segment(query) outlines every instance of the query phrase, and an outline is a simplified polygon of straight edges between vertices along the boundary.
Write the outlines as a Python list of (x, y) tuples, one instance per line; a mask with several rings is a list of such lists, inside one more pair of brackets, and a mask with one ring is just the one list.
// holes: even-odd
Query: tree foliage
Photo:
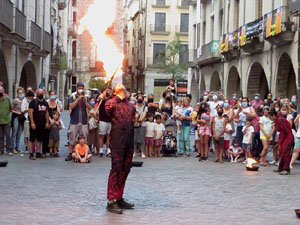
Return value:
[(104, 79), (97, 77), (93, 78), (89, 81), (89, 87), (92, 88), (96, 88), (100, 90), (102, 90), (107, 87), (105, 86), (107, 85)]
[(162, 73), (171, 74), (173, 79), (182, 79), (182, 78), (181, 74), (184, 72), (185, 66), (183, 63), (179, 62), (179, 58), (181, 54), (182, 54), (184, 50), (181, 42), (178, 35), (176, 35), (174, 40), (173, 40), (167, 45), (165, 54), (161, 54), (160, 57), (160, 62), (159, 66), (161, 70)]

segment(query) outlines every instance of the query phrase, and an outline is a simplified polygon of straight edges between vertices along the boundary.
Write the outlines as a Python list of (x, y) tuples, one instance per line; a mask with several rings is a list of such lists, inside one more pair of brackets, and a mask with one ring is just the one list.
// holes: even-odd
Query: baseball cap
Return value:
[(84, 88), (84, 84), (82, 82), (78, 82), (77, 84), (77, 88), (82, 87)]

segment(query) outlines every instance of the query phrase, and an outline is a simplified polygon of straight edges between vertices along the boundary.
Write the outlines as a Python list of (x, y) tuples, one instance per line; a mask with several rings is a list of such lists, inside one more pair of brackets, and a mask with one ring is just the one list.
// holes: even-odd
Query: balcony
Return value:
[(69, 60), (68, 67), (66, 73), (67, 75), (72, 76), (70, 75), (75, 75), (77, 70), (77, 64), (75, 59), (71, 60)]
[(27, 21), (26, 34), (26, 40), (25, 42), (20, 48), (26, 51), (34, 51), (34, 53), (39, 52), (41, 48), (42, 33), (42, 29), (34, 22), (30, 20)]
[(239, 56), (239, 46), (238, 29), (237, 31), (223, 35), (220, 41), (220, 53), (224, 56), (227, 61), (229, 61)]
[(289, 43), (293, 41), (294, 39), (295, 32), (293, 27), (293, 23), (289, 19), (289, 13), (287, 7), (281, 7), (277, 9), (276, 9), (269, 13), (264, 16), (265, 26), (265, 31), (264, 36), (267, 41), (274, 45), (281, 46)]
[(154, 35), (169, 35), (170, 33), (170, 25), (169, 25), (158, 27), (152, 24), (150, 26), (150, 33)]
[(69, 21), (68, 28), (68, 35), (74, 37), (72, 38), (76, 38), (77, 36), (77, 27), (75, 23), (72, 22), (74, 21)]
[(43, 51), (45, 55), (47, 55), (51, 52), (51, 48), (52, 38), (51, 34), (45, 31), (43, 31), (43, 42), (42, 51)]
[(291, 15), (296, 16), (300, 15), (300, 0), (289, 0), (288, 3), (289, 10)]
[(197, 65), (209, 65), (221, 62), (221, 56), (219, 50), (220, 49), (216, 46), (218, 43), (218, 41), (213, 41), (203, 46), (202, 45), (201, 50), (197, 50), (196, 55), (196, 61)]
[(263, 30), (263, 20), (264, 19), (260, 18), (256, 20), (247, 24), (240, 28), (240, 32), (241, 36), (239, 37), (240, 41), (240, 46), (242, 50), (246, 53), (253, 54), (261, 53), (262, 52), (264, 47)]
[(67, 6), (67, 0), (58, 0), (58, 9), (60, 10), (64, 10)]
[(188, 0), (188, 4), (191, 5), (196, 5), (197, 4), (197, 0)]
[(186, 36), (188, 36), (189, 30), (188, 32), (188, 27), (186, 28), (187, 27), (182, 27), (178, 25), (174, 28), (176, 28), (176, 34)]
[(18, 44), (22, 44), (26, 39), (26, 17), (18, 8), (14, 7), (14, 16), (13, 25), (13, 29), (10, 36), (10, 39), (13, 43)]
[(187, 0), (177, 0), (177, 7), (181, 9), (189, 9), (189, 1)]
[(155, 8), (169, 8), (170, 6), (170, 0), (152, 0), (152, 7)]
[(13, 29), (13, 3), (9, 0), (0, 0), (0, 34), (4, 35), (5, 34), (9, 34)]

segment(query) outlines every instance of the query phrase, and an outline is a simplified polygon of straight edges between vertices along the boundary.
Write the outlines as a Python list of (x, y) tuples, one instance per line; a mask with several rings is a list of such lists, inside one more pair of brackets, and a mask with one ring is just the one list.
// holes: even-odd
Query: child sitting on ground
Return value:
[[(58, 152), (59, 145), (60, 141), (60, 136), (59, 132), (62, 128), (62, 125), (60, 121), (60, 113), (57, 111), (56, 110), (53, 114), (53, 120), (51, 120), (51, 126), (49, 136), (49, 145), (50, 157), (59, 157)], [(53, 149), (54, 151), (54, 156), (53, 153)]]
[(78, 143), (75, 148), (75, 153), (72, 154), (72, 156), (74, 160), (74, 162), (84, 163), (88, 163), (92, 161), (91, 160), (92, 154), (88, 154), (89, 148), (87, 144), (84, 136), (80, 136), (78, 139)]
[(230, 154), (231, 162), (231, 163), (235, 162), (236, 163), (243, 152), (242, 148), (240, 146), (239, 148), (238, 140), (236, 139), (234, 139), (232, 143), (232, 144), (228, 150), (227, 149), (229, 156)]

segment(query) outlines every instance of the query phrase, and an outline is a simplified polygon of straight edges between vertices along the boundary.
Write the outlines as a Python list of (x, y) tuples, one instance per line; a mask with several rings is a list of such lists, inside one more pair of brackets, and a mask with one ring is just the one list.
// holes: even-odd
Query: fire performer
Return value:
[(123, 209), (133, 209), (135, 205), (129, 203), (124, 200), (123, 196), (126, 180), (130, 171), (132, 163), (133, 152), (134, 144), (134, 131), (133, 126), (136, 112), (133, 104), (129, 102), (126, 96), (126, 90), (123, 85), (117, 84), (114, 88), (114, 93), (115, 97), (106, 102), (105, 107), (106, 113), (110, 116), (112, 120), (111, 141), (111, 152), (112, 164), (108, 182), (107, 198), (108, 198), (107, 210), (112, 213), (121, 214)]
[(277, 114), (278, 113), (273, 110), (269, 112), (270, 119), (274, 120), (277, 131), (280, 132), (280, 135), (278, 143), (280, 147), (279, 158), (280, 156), (280, 162), (278, 168), (278, 170), (274, 170), (274, 172), (279, 172), (280, 175), (286, 175), (290, 174), (290, 166), (289, 168), (291, 157), (291, 150), (293, 146), (294, 142), (294, 137), (292, 132), (292, 128), (288, 120), (281, 115), (277, 115)]

